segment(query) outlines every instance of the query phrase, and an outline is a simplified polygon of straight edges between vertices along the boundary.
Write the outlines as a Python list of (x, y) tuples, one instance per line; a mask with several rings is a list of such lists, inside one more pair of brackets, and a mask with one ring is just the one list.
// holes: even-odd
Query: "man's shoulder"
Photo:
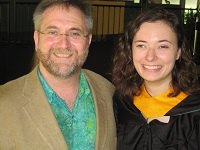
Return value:
[(6, 97), (11, 93), (10, 95), (21, 94), (25, 87), (26, 86), (30, 85), (31, 84), (36, 84), (37, 80), (38, 80), (37, 77), (37, 73), (35, 69), (33, 70), (29, 73), (22, 76), (16, 79), (10, 81), (0, 86), (0, 95), (5, 95)]
[(0, 93), (3, 89), (3, 91), (5, 90), (9, 90), (7, 89), (12, 90), (19, 90), (21, 86), (22, 87), (23, 87), (27, 79), (34, 80), (31, 82), (36, 82), (37, 78), (37, 74), (36, 69), (32, 70), (31, 72), (20, 77), (10, 81), (2, 85), (0, 85)]
[(25, 79), (27, 77), (23, 76), (21, 77), (16, 79), (8, 82), (3, 85), (0, 86), (0, 110), (6, 111), (5, 108), (6, 107), (14, 107), (18, 105), (18, 103), (20, 103), (22, 95)]
[(26, 75), (23, 76), (18, 78), (10, 81), (0, 86), (0, 92), (5, 91), (7, 91), (10, 90), (8, 91), (13, 90), (19, 90), (22, 85), (24, 85), (25, 80), (26, 76)]

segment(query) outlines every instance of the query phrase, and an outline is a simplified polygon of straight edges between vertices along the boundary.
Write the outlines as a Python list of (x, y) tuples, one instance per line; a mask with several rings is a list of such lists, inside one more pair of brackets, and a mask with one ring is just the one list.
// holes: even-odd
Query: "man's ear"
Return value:
[(92, 39), (92, 34), (89, 34), (88, 37), (88, 48), (91, 43)]
[(37, 31), (34, 31), (34, 37), (35, 49), (37, 52), (39, 40), (39, 36)]

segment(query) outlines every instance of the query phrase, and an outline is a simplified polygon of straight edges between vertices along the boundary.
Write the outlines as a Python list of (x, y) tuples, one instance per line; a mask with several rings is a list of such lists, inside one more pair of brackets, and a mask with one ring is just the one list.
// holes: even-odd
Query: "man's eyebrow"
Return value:
[(44, 29), (58, 29), (58, 27), (54, 26), (48, 26)]
[(69, 29), (69, 31), (73, 31), (73, 30), (82, 32), (84, 31), (79, 28), (73, 27)]
[[(84, 32), (79, 28), (73, 27), (68, 30), (69, 31), (75, 31)], [(56, 30), (60, 29), (56, 26), (49, 26), (45, 28), (45, 30), (52, 29), (58, 29)]]

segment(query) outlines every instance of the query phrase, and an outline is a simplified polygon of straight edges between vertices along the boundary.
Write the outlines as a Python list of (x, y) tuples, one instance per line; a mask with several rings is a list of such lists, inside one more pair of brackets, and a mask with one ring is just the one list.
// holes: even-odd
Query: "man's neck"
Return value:
[(59, 97), (65, 101), (68, 107), (72, 110), (73, 105), (75, 100), (78, 93), (79, 84), (80, 80), (80, 71), (75, 74), (72, 76), (66, 79), (57, 77), (51, 74), (45, 70), (40, 70), (42, 75), (48, 84), (56, 93)]

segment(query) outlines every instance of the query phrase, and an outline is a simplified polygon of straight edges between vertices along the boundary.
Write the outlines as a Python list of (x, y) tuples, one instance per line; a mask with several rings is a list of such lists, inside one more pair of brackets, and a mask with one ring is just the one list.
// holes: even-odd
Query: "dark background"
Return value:
[[(0, 85), (17, 78), (30, 72), (33, 66), (34, 58), (33, 25), (32, 16), (36, 6), (40, 0), (0, 0)], [(114, 50), (115, 43), (118, 38), (119, 34), (105, 34), (99, 35), (93, 34), (93, 39), (91, 45), (89, 49), (90, 50), (89, 55), (84, 67), (100, 74), (110, 80), (110, 74), (112, 57)], [(192, 47), (194, 44), (195, 20), (196, 20), (195, 15), (191, 12), (194, 10), (187, 10), (191, 14), (187, 16), (183, 15), (186, 8), (183, 8), (179, 5), (171, 5), (149, 4), (145, 0), (138, 4), (134, 4), (133, 2), (125, 2), (125, 5), (114, 5), (110, 6), (107, 4), (93, 4), (93, 7), (100, 8), (98, 7), (104, 8), (105, 7), (114, 9), (119, 7), (125, 9), (124, 16), (124, 24), (126, 25), (129, 21), (133, 19), (144, 10), (149, 9), (156, 7), (163, 7), (177, 14), (183, 23), (189, 40)], [(96, 24), (98, 25), (102, 23), (97, 17)], [(197, 63), (200, 57), (195, 54)], [(184, 18), (188, 19), (186, 23), (184, 23)], [(117, 25), (113, 24), (113, 28)], [(200, 48), (196, 49), (200, 50)], [(110, 14), (103, 14), (106, 15)], [(200, 38), (200, 36), (197, 37)]]

